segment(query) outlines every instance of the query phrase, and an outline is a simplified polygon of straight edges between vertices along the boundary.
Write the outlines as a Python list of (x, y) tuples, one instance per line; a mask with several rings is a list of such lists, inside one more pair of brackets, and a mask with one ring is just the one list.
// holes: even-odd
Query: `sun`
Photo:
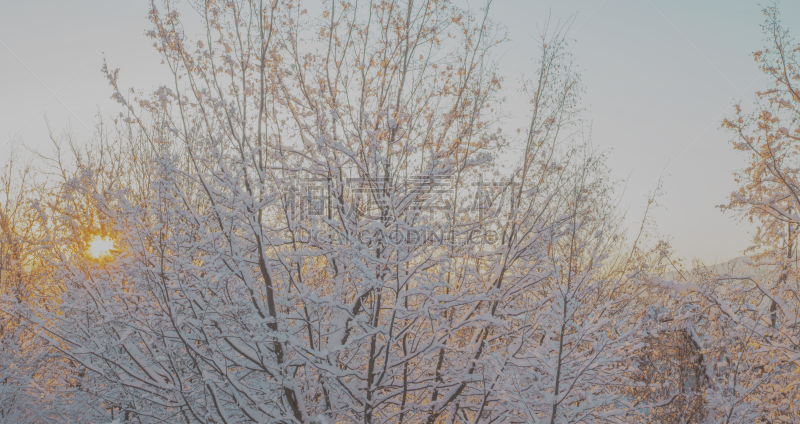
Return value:
[(114, 241), (110, 237), (94, 236), (90, 242), (87, 252), (89, 256), (95, 259), (99, 259), (111, 256), (111, 251), (114, 247)]

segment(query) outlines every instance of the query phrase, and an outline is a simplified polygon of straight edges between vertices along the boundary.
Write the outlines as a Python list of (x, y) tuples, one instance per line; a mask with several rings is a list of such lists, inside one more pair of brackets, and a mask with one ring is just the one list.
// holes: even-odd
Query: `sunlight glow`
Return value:
[(99, 259), (111, 256), (111, 251), (114, 247), (114, 241), (110, 237), (94, 236), (89, 243), (89, 247), (87, 251), (89, 256), (95, 259)]

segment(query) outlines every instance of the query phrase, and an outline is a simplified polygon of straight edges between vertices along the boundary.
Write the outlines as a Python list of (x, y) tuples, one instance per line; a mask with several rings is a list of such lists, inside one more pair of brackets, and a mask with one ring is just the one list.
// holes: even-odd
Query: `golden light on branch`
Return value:
[(112, 238), (107, 236), (101, 236), (95, 235), (89, 243), (89, 246), (87, 250), (87, 254), (94, 259), (99, 259), (106, 258), (111, 256), (111, 252), (114, 248), (114, 242)]

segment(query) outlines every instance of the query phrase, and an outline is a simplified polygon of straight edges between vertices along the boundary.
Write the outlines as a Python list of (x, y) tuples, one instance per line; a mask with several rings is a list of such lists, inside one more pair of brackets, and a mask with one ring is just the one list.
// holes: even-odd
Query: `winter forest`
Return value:
[[(496, 65), (496, 48), (504, 42), (502, 22), (492, 15), (491, 1), (471, 9), (447, 0), (397, 0), (301, 2), (297, 0), (183, 0), (192, 13), (180, 13), (172, 0), (149, 4), (149, 27), (143, 28), (172, 77), (154, 92), (125, 85), (125, 71), (104, 64), (103, 74), (119, 110), (103, 111), (91, 140), (53, 135), (53, 150), (32, 159), (14, 145), (6, 148), (0, 176), (0, 423), (283, 423), (288, 424), (411, 423), (800, 423), (800, 281), (795, 240), (800, 222), (800, 43), (783, 23), (777, 3), (763, 8), (764, 47), (752, 57), (764, 76), (764, 88), (716, 124), (747, 163), (736, 175), (737, 192), (720, 194), (719, 204), (758, 228), (746, 257), (722, 266), (682, 260), (658, 233), (652, 212), (661, 188), (653, 190), (644, 209), (628, 209), (618, 200), (622, 184), (609, 177), (605, 152), (592, 144), (581, 97), (584, 89), (564, 21), (541, 21), (523, 94), (530, 110), (508, 107), (501, 89), (507, 78)], [(201, 35), (185, 30), (189, 23), (204, 29)], [(512, 114), (524, 127), (509, 126)]]

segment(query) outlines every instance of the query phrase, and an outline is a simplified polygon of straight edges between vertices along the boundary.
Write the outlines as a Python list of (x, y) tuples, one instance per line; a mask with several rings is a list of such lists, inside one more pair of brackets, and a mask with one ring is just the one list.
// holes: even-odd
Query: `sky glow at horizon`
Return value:
[[(511, 40), (499, 49), (499, 73), (504, 75), (512, 92), (520, 75), (534, 66), (531, 60), (537, 55), (532, 40), (549, 15), (553, 22), (575, 16), (570, 31), (575, 61), (582, 71), (586, 91), (583, 100), (586, 110), (584, 114), (595, 147), (607, 151), (612, 180), (627, 181), (622, 201), (630, 206), (631, 220), (641, 216), (646, 193), (664, 172), (664, 195), (654, 216), (659, 233), (670, 237), (679, 257), (710, 262), (738, 257), (749, 244), (752, 227), (715, 207), (727, 203), (729, 194), (736, 187), (732, 172), (744, 165), (743, 158), (728, 143), (729, 135), (719, 129), (723, 117), (731, 115), (735, 101), (750, 105), (754, 92), (767, 86), (752, 57), (752, 52), (763, 48), (760, 7), (756, 1), (728, 2), (717, 0), (703, 2), (654, 0), (530, 1), (495, 0), (490, 16), (507, 27)], [(170, 77), (144, 33), (151, 28), (147, 16), (149, 1), (70, 1), (15, 2), (1, 0), (0, 7), (0, 99), (0, 146), (14, 136), (31, 149), (49, 153), (52, 148), (44, 118), (49, 118), (53, 132), (58, 134), (69, 124), (77, 139), (87, 138), (99, 112), (106, 119), (119, 113), (120, 108), (109, 99), (112, 92), (100, 71), (104, 56), (112, 69), (119, 67), (122, 85), (153, 91)], [(783, 22), (800, 39), (800, 3), (782, 2)], [(0, 163), (6, 160), (9, 146), (0, 147)], [(507, 107), (520, 100), (509, 92)]]

